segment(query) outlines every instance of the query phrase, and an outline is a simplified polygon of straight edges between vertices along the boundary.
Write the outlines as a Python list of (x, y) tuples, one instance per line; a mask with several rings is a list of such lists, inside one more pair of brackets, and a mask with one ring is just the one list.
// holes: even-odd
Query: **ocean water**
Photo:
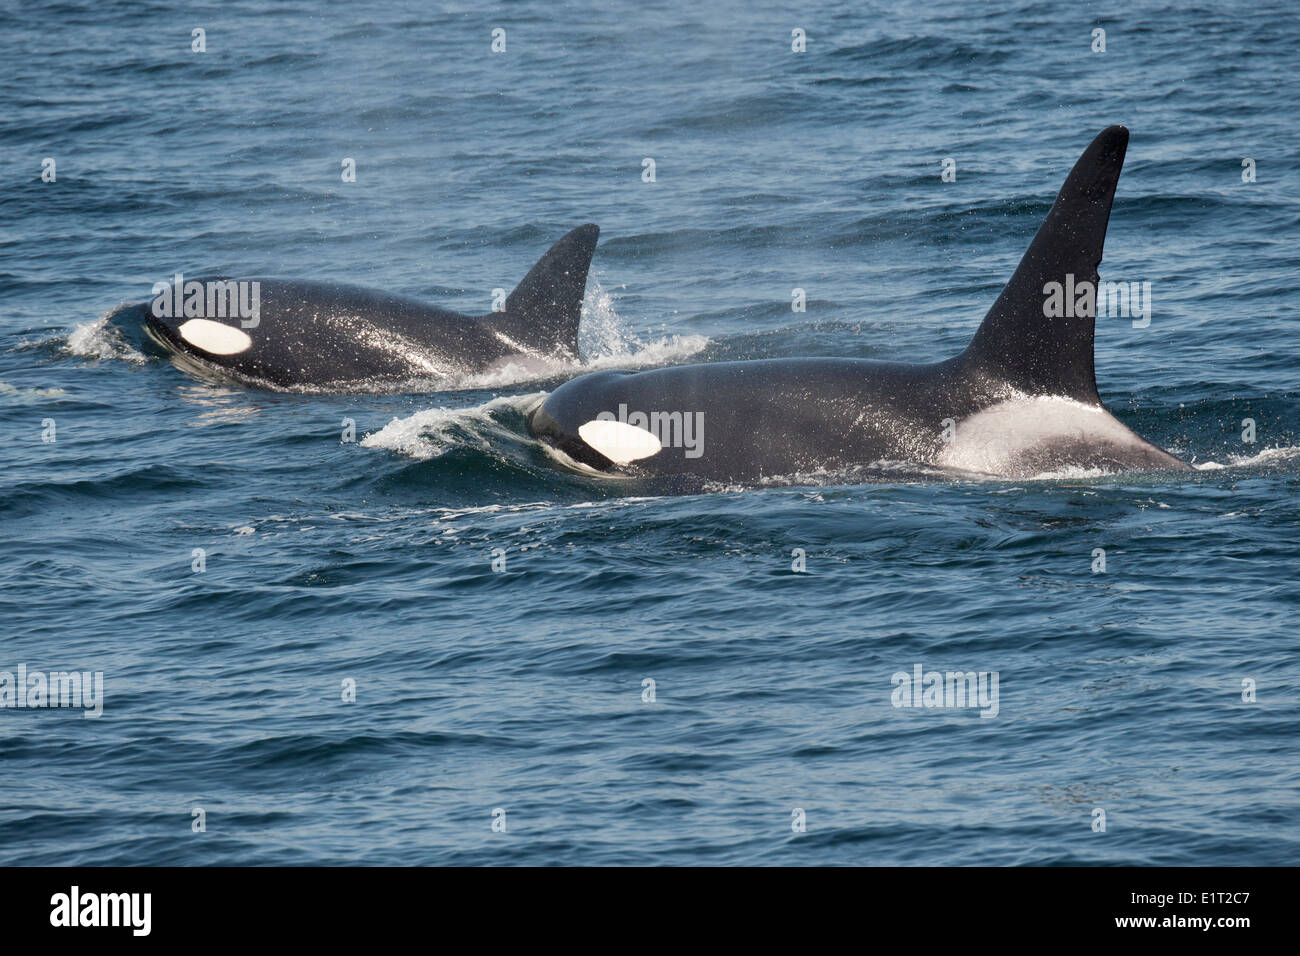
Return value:
[[(1289, 3), (757, 3), (273, 4), (219, 3), (4, 4), (0, 17), (0, 670), (102, 672), (102, 711), (0, 708), (0, 864), (1285, 864), (1299, 849), (1300, 316), (1298, 309), (1300, 21)], [(459, 389), (380, 396), (278, 394), (195, 380), (106, 316), (176, 272), (276, 275), (360, 283), (479, 313), (569, 227), (592, 220), (603, 226), (584, 309), (583, 350), (595, 368), (815, 354), (929, 362), (963, 349), (1085, 145), (1111, 122), (1133, 130), (1102, 265), (1103, 278), (1152, 283), (1151, 324), (1098, 320), (1097, 369), (1103, 398), (1126, 425), (1198, 466), (1187, 475), (1062, 474), (1029, 482), (928, 476), (886, 465), (679, 494), (564, 471), (523, 427), (528, 405), (579, 370), (463, 381)], [(997, 674), (994, 708), (894, 707), (895, 675), (916, 669)]]

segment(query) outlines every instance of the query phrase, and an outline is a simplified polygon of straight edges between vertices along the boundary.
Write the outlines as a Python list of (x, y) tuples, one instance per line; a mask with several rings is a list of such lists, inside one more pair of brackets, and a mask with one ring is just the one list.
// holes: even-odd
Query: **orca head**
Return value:
[[(141, 307), (146, 332), (151, 339), (171, 352), (194, 354), (217, 362), (247, 353), (253, 346), (252, 327), (257, 325), (234, 314), (226, 315), (226, 309), (214, 310), (212, 316), (207, 315), (206, 297), (201, 308), (186, 310), (183, 296), (171, 285), (164, 290), (157, 291), (153, 298)], [(209, 282), (225, 283), (230, 280), (222, 278), (208, 279), (195, 280), (205, 285)]]

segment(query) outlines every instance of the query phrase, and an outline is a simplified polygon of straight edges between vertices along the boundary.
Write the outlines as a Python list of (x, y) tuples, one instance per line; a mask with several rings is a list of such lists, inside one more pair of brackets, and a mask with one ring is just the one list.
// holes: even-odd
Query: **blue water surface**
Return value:
[[(4, 4), (0, 26), (0, 670), (103, 672), (102, 718), (74, 709), (0, 709), (0, 864), (1286, 864), (1299, 857), (1300, 535), (1300, 250), (1300, 22), (1291, 3), (746, 3), (276, 4), (240, 0), (178, 7), (151, 2)], [(1127, 425), (1199, 467), (1185, 475), (1084, 474), (1017, 482), (855, 471), (663, 496), (629, 482), (567, 473), (525, 431), (526, 408), (576, 371), (383, 396), (279, 394), (194, 379), (105, 316), (177, 272), (271, 275), (351, 281), (482, 314), (566, 230), (589, 220), (602, 225), (584, 316), (583, 349), (596, 368), (816, 354), (929, 362), (963, 349), (1087, 142), (1112, 122), (1133, 130), (1102, 265), (1104, 277), (1152, 283), (1151, 325), (1099, 319), (1096, 354), (1102, 397)], [(929, 670), (998, 673), (998, 709), (894, 707), (895, 674)]]

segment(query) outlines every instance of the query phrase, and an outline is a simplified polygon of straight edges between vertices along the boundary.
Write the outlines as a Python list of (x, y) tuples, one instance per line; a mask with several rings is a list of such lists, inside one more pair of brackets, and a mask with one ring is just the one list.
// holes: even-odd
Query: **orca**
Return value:
[(643, 371), (608, 370), (587, 374), (562, 385), (530, 409), (527, 418), (530, 434), (588, 468), (628, 476), (691, 476), (730, 483), (829, 472), (882, 463), (908, 463), (942, 471), (1021, 478), (1072, 472), (1184, 469), (1191, 467), (1132, 432), (1105, 409), (1096, 388), (1093, 351), (1095, 308), (1087, 304), (1050, 318), (1046, 304), (1052, 283), (1096, 284), (1110, 210), (1130, 134), (1123, 126), (1112, 126), (1097, 135), (1073, 168), (1020, 263), (962, 354), (926, 365), (852, 359), (794, 358), (687, 365)]
[(589, 267), (599, 233), (598, 226), (586, 223), (557, 241), (504, 301), (504, 310), (473, 317), (430, 306), (414, 299), (361, 287), (323, 282), (207, 276), (166, 286), (160, 282), (151, 301), (125, 307), (143, 321), (147, 336), (181, 366), (197, 374), (275, 390), (329, 392), (396, 390), (413, 384), (453, 387), (462, 378), (513, 364), (541, 371), (579, 361), (578, 327)]

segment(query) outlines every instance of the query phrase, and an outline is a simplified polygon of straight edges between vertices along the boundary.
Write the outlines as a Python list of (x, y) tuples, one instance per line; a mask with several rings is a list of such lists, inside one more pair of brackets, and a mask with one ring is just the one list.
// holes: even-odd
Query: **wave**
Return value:
[(1300, 447), (1290, 446), (1278, 446), (1264, 449), (1252, 455), (1229, 455), (1226, 464), (1213, 461), (1192, 464), (1197, 471), (1214, 471), (1232, 468), (1248, 468), (1295, 460), (1300, 457)]
[(28, 404), (67, 397), (68, 393), (64, 389), (56, 388), (19, 387), (7, 382), (0, 381), (0, 400), (9, 401), (15, 403)]
[(119, 360), (135, 364), (144, 364), (148, 358), (127, 338), (126, 333), (118, 319), (119, 313), (126, 313), (134, 310), (134, 304), (124, 303), (109, 310), (97, 318), (74, 326), (70, 331), (41, 339), (27, 341), (19, 344), (18, 349), (31, 348), (52, 349), (63, 355), (95, 361)]
[(425, 460), (439, 456), (453, 448), (472, 448), (491, 453), (494, 439), (522, 436), (506, 422), (510, 416), (517, 420), (544, 398), (545, 392), (496, 398), (480, 405), (462, 408), (429, 408), (403, 418), (396, 417), (377, 432), (366, 434), (360, 443), (363, 447), (388, 450), (416, 460)]

